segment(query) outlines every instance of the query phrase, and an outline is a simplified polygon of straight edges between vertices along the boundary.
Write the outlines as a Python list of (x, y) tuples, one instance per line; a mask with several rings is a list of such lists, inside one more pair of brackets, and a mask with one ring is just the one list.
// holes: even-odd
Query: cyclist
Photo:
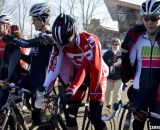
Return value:
[[(0, 42), (0, 55), (1, 59), (0, 74), (0, 78), (2, 81), (6, 80), (10, 82), (15, 83), (19, 82), (23, 76), (23, 74), (27, 73), (27, 72), (23, 70), (19, 63), (20, 58), (21, 56), (21, 52), (20, 48), (12, 44), (6, 44), (9, 42), (5, 42), (1, 39)], [(0, 34), (1, 38), (5, 35), (6, 34), (12, 35), (16, 35), (16, 36), (20, 37), (21, 32), (15, 28), (17, 25), (11, 25), (11, 20), (9, 16), (5, 14), (1, 14), (3, 15), (0, 15)], [(6, 102), (7, 98), (9, 94), (9, 89), (3, 87), (1, 88), (0, 89), (0, 109)], [(14, 119), (15, 119), (14, 115), (11, 115), (9, 118), (9, 122), (8, 122), (10, 126), (10, 129), (16, 129), (16, 124)], [(17, 88), (15, 94), (19, 94), (19, 90)], [(13, 30), (14, 27), (15, 29)]]
[[(125, 84), (129, 79), (133, 78), (134, 79), (133, 84), (133, 90), (131, 100), (133, 106), (143, 110), (149, 110), (160, 114), (160, 101), (156, 99), (159, 97), (158, 92), (158, 88), (160, 85), (160, 77), (157, 75), (160, 75), (160, 0), (147, 0), (141, 4), (140, 13), (142, 15), (143, 19), (143, 24), (145, 25), (140, 25), (133, 28), (133, 29), (129, 30), (122, 45), (122, 79)], [(133, 124), (133, 129), (136, 130), (143, 130), (144, 126), (145, 120), (140, 120), (136, 118), (135, 117)], [(160, 122), (156, 119), (151, 118), (150, 120), (151, 126), (160, 126)]]
[[(48, 74), (46, 75), (46, 79), (43, 87), (39, 88), (37, 92), (37, 101), (39, 96), (45, 93), (50, 90), (50, 85), (59, 74), (63, 80), (66, 84), (68, 79), (69, 81), (69, 76), (73, 73), (71, 81), (71, 85), (67, 89), (64, 95), (71, 96), (71, 99), (77, 101), (81, 102), (84, 96), (84, 92), (86, 89), (82, 84), (85, 78), (88, 83), (89, 81), (90, 91), (90, 119), (96, 130), (105, 130), (107, 125), (101, 120), (101, 116), (102, 108), (105, 96), (106, 85), (106, 81), (108, 72), (108, 68), (105, 64), (102, 58), (101, 49), (101, 45), (98, 39), (95, 35), (84, 32), (78, 33), (77, 29), (76, 31), (75, 21), (71, 16), (61, 13), (56, 19), (52, 27), (52, 33), (53, 37), (57, 43), (59, 48), (59, 53), (57, 58), (52, 58), (57, 55), (53, 53), (51, 55)], [(74, 109), (68, 108), (65, 114), (66, 119), (66, 123), (69, 129), (74, 130), (78, 129), (78, 126), (76, 120), (78, 108)], [(87, 79), (89, 75), (90, 80)]]
[[(1, 39), (0, 42), (0, 55), (1, 59), (0, 72), (0, 79), (3, 80), (7, 80), (14, 83), (18, 82), (20, 78), (22, 73), (22, 69), (19, 64), (19, 59), (20, 57), (13, 60), (12, 59), (13, 55), (14, 55), (13, 53), (17, 52), (17, 55), (15, 55), (17, 58), (19, 53), (20, 55), (20, 48), (14, 45), (10, 44), (8, 44)], [(14, 30), (13, 32), (12, 29), (15, 25), (11, 25), (11, 21), (9, 16), (5, 14), (1, 14), (3, 15), (0, 15), (0, 36), (2, 37), (6, 34), (12, 35), (14, 34)], [(7, 88), (6, 90), (0, 89), (0, 108), (4, 105), (7, 99), (8, 92)]]
[(42, 86), (43, 83), (45, 78), (45, 71), (48, 64), (49, 58), (49, 56), (51, 52), (53, 44), (53, 39), (49, 30), (49, 20), (51, 13), (51, 11), (50, 6), (49, 6), (45, 3), (39, 3), (32, 6), (29, 13), (32, 18), (33, 23), (36, 31), (40, 31), (39, 35), (32, 39), (28, 40), (22, 39), (14, 36), (6, 35), (3, 38), (3, 40), (9, 42), (13, 43), (18, 46), (26, 48), (30, 47), (32, 48), (29, 56), (27, 57), (26, 55), (26, 61), (30, 61), (30, 71), (28, 75), (24, 77), (20, 84), (18, 85), (22, 87), (27, 91), (29, 90), (31, 92), (32, 106), (34, 110), (32, 111), (32, 115), (33, 125), (36, 125), (46, 120), (46, 115), (44, 110), (40, 109), (36, 109), (34, 106), (35, 97), (34, 94), (35, 93), (38, 86)]
[[(0, 35), (1, 39), (0, 40), (0, 67), (1, 65), (0, 72), (0, 79), (2, 80), (6, 78), (7, 76), (7, 72), (5, 68), (6, 68), (6, 67), (2, 69), (2, 64), (1, 66), (3, 59), (6, 46), (6, 44), (2, 39), (2, 38), (5, 34), (9, 34), (10, 33), (11, 21), (9, 16), (5, 14), (1, 14), (3, 15), (0, 15)], [(3, 98), (6, 97), (8, 94), (8, 90), (4, 90), (0, 89), (0, 108), (5, 104), (6, 100)]]
[(1, 14), (3, 15), (0, 15), (0, 65), (1, 63), (3, 58), (6, 45), (4, 41), (3, 42), (2, 37), (6, 34), (10, 33), (10, 31), (11, 21), (9, 16), (5, 14)]

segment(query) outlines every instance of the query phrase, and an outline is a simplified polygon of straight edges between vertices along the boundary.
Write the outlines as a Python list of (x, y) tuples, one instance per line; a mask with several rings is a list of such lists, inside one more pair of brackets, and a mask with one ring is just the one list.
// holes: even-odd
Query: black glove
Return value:
[(59, 96), (60, 96), (61, 102), (63, 104), (72, 104), (71, 96), (73, 96), (73, 93), (70, 92), (66, 90), (67, 91), (62, 92)]
[(60, 94), (62, 98), (70, 98), (73, 94), (74, 93), (70, 93), (72, 92), (65, 90), (67, 91), (65, 91)]
[(45, 87), (44, 86), (40, 86), (38, 89), (38, 91), (43, 92), (45, 92)]
[(8, 43), (13, 41), (13, 36), (6, 34), (8, 35), (3, 36), (2, 41), (3, 39), (3, 41)]

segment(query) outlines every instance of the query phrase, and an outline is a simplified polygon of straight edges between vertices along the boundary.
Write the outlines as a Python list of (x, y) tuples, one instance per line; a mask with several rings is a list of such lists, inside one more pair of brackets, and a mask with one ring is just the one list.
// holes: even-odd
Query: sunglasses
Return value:
[(32, 18), (32, 22), (38, 21), (40, 19), (36, 18)]
[(154, 16), (145, 16), (143, 17), (144, 21), (148, 22), (150, 20), (152, 22), (157, 22), (160, 18), (160, 17)]
[(118, 44), (112, 44), (112, 46), (118, 46)]

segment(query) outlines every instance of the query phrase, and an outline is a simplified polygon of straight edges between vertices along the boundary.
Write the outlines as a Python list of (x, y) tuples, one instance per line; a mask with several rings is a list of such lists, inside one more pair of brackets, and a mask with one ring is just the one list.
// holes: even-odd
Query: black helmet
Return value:
[(68, 43), (71, 36), (75, 35), (75, 20), (70, 16), (63, 13), (61, 13), (56, 19), (54, 23), (53, 24), (52, 29), (52, 33), (53, 37), (56, 41), (59, 44), (64, 46), (64, 45)]

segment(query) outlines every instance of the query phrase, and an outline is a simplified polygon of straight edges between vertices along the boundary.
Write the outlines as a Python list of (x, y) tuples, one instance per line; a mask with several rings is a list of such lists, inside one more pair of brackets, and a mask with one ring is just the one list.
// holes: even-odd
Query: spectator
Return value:
[(111, 49), (104, 53), (103, 58), (105, 62), (109, 67), (109, 74), (107, 82), (107, 87), (105, 100), (106, 104), (106, 107), (110, 109), (112, 104), (113, 103), (114, 103), (120, 100), (121, 96), (120, 91), (121, 93), (121, 89), (123, 84), (121, 78), (121, 54), (120, 50), (121, 44), (120, 40), (117, 38), (113, 38), (112, 41), (112, 45)]

